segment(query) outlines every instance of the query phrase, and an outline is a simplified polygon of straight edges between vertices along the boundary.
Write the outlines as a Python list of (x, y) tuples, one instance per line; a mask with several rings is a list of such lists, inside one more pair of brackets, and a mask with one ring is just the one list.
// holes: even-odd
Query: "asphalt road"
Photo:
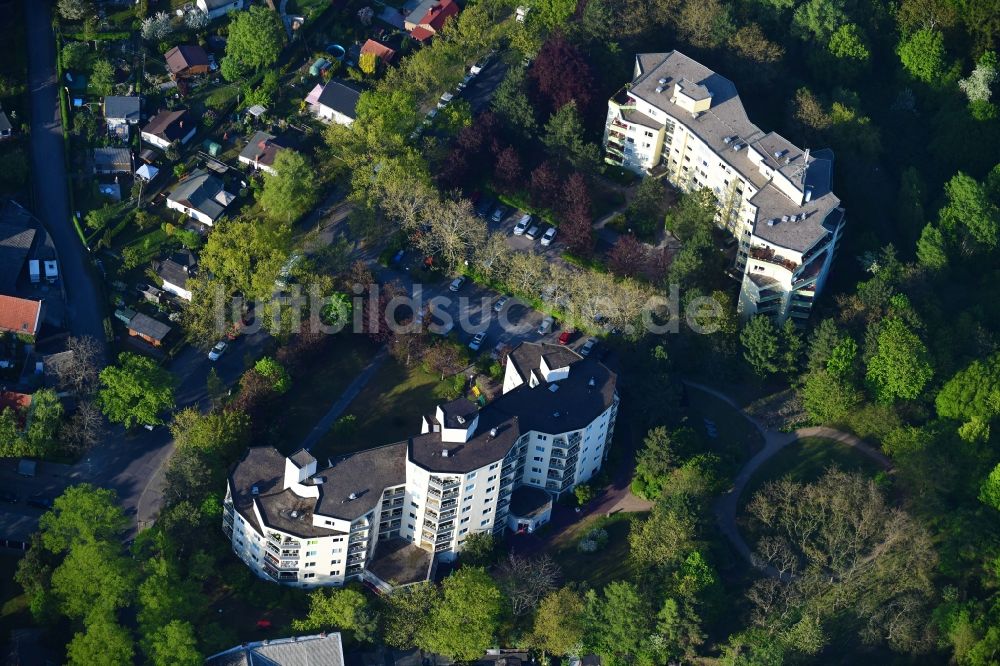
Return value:
[(67, 297), (66, 310), (68, 327), (74, 336), (90, 335), (100, 342), (105, 340), (103, 322), (105, 307), (91, 263), (89, 253), (80, 240), (72, 224), (67, 189), (68, 185), (55, 64), (55, 50), (50, 3), (37, 0), (25, 0), (29, 57), (28, 81), (31, 98), (31, 142), (34, 213), (42, 221), (56, 246), (60, 263), (60, 272)]

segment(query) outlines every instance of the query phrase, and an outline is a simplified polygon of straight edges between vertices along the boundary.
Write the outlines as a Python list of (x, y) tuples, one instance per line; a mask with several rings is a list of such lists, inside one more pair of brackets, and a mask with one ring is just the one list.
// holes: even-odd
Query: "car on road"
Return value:
[(19, 499), (18, 495), (10, 491), (0, 491), (0, 501), (8, 503), (17, 503)]
[(441, 95), (437, 104), (437, 108), (441, 109), (448, 105), (454, 98), (454, 94), (450, 92), (446, 92)]
[(471, 350), (475, 351), (479, 351), (486, 337), (486, 331), (477, 333), (469, 343), (468, 346)]
[(568, 329), (562, 332), (558, 338), (558, 343), (561, 345), (567, 345), (571, 340), (573, 336), (573, 331)]
[(475, 74), (470, 73), (466, 75), (462, 81), (457, 85), (457, 90), (461, 91), (465, 89), (470, 82), (475, 78)]
[(449, 290), (452, 292), (458, 292), (464, 285), (466, 281), (466, 276), (459, 276), (452, 281), (449, 286)]
[(470, 67), (469, 73), (474, 76), (480, 74), (490, 63), (492, 59), (492, 52), (491, 52), (479, 60)]
[(541, 246), (549, 246), (553, 241), (556, 235), (557, 231), (556, 227), (549, 227), (542, 236), (541, 241)]
[(496, 207), (493, 212), (490, 219), (494, 222), (498, 223), (504, 220), (507, 216), (510, 210), (505, 206), (501, 204)]
[(538, 225), (533, 225), (525, 232), (525, 236), (530, 239), (533, 240), (537, 239), (540, 231)]
[(537, 330), (538, 335), (545, 335), (551, 330), (554, 320), (552, 316), (546, 316), (542, 321)]
[(506, 296), (500, 296), (493, 306), (493, 310), (496, 312), (500, 312), (504, 307), (510, 298)]
[(583, 357), (588, 357), (598, 343), (597, 338), (591, 337), (585, 342), (579, 350), (579, 354)]
[(530, 214), (524, 214), (515, 225), (513, 229), (513, 234), (518, 236), (523, 235), (528, 228), (532, 220)]
[(53, 501), (51, 498), (41, 495), (34, 495), (28, 498), (27, 503), (30, 506), (47, 510), (53, 507)]
[(210, 351), (208, 354), (209, 361), (218, 361), (228, 348), (228, 343), (225, 341), (219, 341)]

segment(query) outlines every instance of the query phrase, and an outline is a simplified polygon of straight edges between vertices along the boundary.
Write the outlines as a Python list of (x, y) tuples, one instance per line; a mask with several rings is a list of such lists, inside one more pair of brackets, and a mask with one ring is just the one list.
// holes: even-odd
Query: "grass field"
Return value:
[[(711, 444), (711, 450), (722, 458), (726, 472), (732, 474), (747, 460), (763, 447), (763, 439), (758, 430), (738, 411), (724, 401), (708, 393), (691, 387), (687, 387), (688, 404), (686, 408), (690, 426)], [(706, 419), (714, 423), (718, 436), (714, 439), (707, 436)]]
[[(566, 530), (560, 537), (551, 544), (550, 553), (561, 568), (566, 582), (584, 582), (596, 589), (602, 589), (608, 582), (628, 578), (634, 573), (628, 558), (629, 550), (628, 535), (632, 520), (646, 518), (646, 513), (618, 513), (611, 516), (593, 516)], [(608, 532), (608, 541), (604, 548), (592, 553), (582, 553), (577, 550), (577, 545), (592, 529), (602, 528)]]

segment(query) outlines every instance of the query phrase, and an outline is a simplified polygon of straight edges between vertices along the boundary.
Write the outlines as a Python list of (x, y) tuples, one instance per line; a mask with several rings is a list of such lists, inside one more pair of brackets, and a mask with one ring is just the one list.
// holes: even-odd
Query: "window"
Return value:
[(481, 526), (486, 526), (490, 522), (489, 519), (486, 519), (481, 521)]
[(411, 523), (412, 524), (408, 524), (408, 529), (412, 530), (414, 529), (414, 525)]
[(307, 562), (306, 564), (305, 562), (305, 567), (308, 568), (314, 567), (316, 566), (316, 562)]
[(466, 479), (472, 479), (476, 477), (477, 472), (472, 472), (466, 475)]
[(495, 463), (489, 466), (489, 470), (492, 470), (497, 468), (499, 464), (500, 463)]
[(463, 528), (459, 533), (460, 535), (468, 532), (468, 528)]
[(310, 579), (315, 577), (315, 574), (313, 573), (307, 573), (303, 575), (304, 580), (305, 579)]
[(331, 564), (335, 564), (334, 565), (342, 563), (340, 559), (333, 559), (335, 560), (331, 560)]
[(469, 495), (463, 498), (463, 502), (467, 502), (472, 500), (472, 495)]
[(317, 551), (312, 550), (314, 551), (306, 551), (305, 556), (308, 557), (312, 557), (316, 556), (317, 552)]
[(546, 441), (548, 440), (548, 436), (546, 435), (538, 435), (538, 440), (541, 441)]
[(465, 517), (460, 520), (460, 524), (464, 524), (468, 522), (470, 519), (469, 517)]
[(410, 518), (415, 519), (416, 519), (416, 514), (412, 512), (410, 512), (409, 515)]
[(533, 456), (533, 461), (536, 462), (543, 462), (544, 458), (545, 457), (537, 456)]
[(311, 539), (306, 542), (307, 545), (315, 545), (319, 543), (318, 539)]
[(546, 450), (545, 447), (541, 446), (537, 446), (536, 445), (535, 450), (539, 452), (543, 452)]
[(411, 501), (411, 507), (417, 509), (415, 508), (419, 508), (417, 504), (415, 502)]
[(338, 553), (342, 552), (343, 549), (341, 548), (336, 548), (332, 549), (333, 554), (334, 553)]
[(475, 487), (475, 485), (473, 482), (472, 484), (468, 484), (465, 488), (466, 492), (472, 491)]
[(492, 509), (488, 507), (489, 508), (483, 509), (482, 514), (485, 515), (490, 513)]
[(485, 492), (488, 493), (490, 493), (494, 491), (495, 490), (495, 486), (491, 486), (487, 488)]
[(489, 482), (493, 481), (497, 478), (496, 475), (492, 475), (486, 480)]
[(471, 506), (465, 506), (464, 508), (463, 506), (462, 512), (465, 513), (471, 510)]
[(542, 471), (542, 469), (537, 467), (532, 467), (531, 470), (534, 473), (541, 473)]

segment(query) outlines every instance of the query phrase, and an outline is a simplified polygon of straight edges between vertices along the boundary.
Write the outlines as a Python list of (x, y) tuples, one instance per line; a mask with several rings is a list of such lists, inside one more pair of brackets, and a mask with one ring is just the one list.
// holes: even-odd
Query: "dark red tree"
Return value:
[(531, 172), (530, 189), (531, 201), (534, 206), (547, 209), (556, 208), (560, 200), (561, 188), (562, 183), (557, 169), (551, 160), (546, 160)]
[(522, 163), (520, 157), (513, 146), (507, 146), (497, 155), (494, 173), (499, 185), (506, 191), (511, 192), (517, 189), (522, 185), (523, 173)]
[(560, 34), (554, 34), (543, 44), (529, 70), (529, 77), (534, 83), (536, 89), (553, 112), (557, 110), (574, 99), (581, 114), (585, 115), (593, 98), (593, 93), (597, 84), (591, 69), (584, 55)]
[(609, 267), (613, 273), (622, 277), (634, 277), (645, 272), (649, 262), (649, 257), (645, 246), (632, 234), (622, 234), (618, 239), (609, 253), (608, 258)]
[(572, 253), (581, 256), (588, 256), (593, 252), (594, 244), (593, 224), (591, 199), (586, 181), (580, 173), (574, 173), (567, 181), (564, 188), (561, 215), (563, 222), (560, 228), (564, 241)]

